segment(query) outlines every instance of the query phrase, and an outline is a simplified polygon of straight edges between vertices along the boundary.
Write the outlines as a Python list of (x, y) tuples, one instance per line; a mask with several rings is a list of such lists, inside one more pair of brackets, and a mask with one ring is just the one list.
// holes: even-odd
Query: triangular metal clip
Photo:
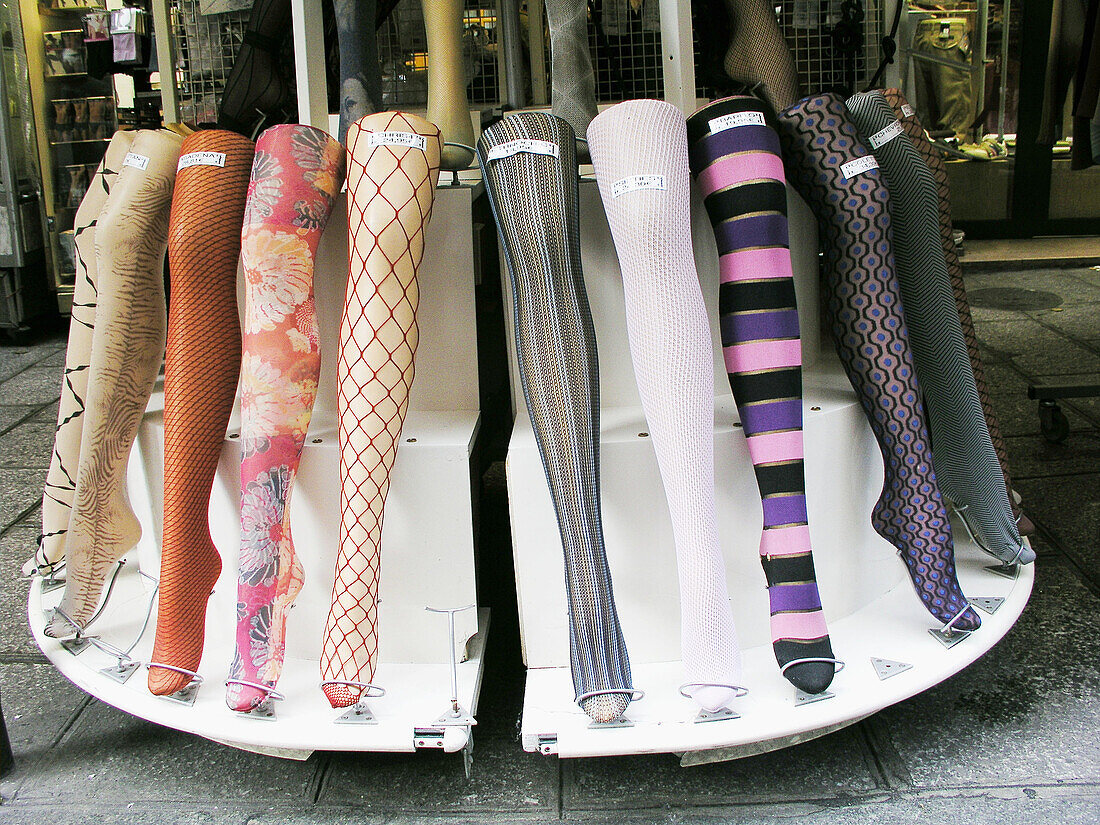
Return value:
[(358, 702), (350, 708), (343, 714), (334, 720), (334, 724), (355, 725), (377, 725), (378, 721), (367, 704), (363, 702)]
[(806, 692), (799, 688), (795, 688), (795, 706), (801, 706), (833, 698), (835, 694), (827, 690), (817, 694), (811, 694)]
[(193, 706), (197, 697), (198, 690), (201, 685), (200, 681), (193, 681), (179, 691), (175, 693), (162, 696), (163, 699), (188, 706)]
[(965, 630), (958, 630), (951, 628), (930, 628), (928, 632), (948, 650), (967, 638), (971, 633), (971, 631)]
[(238, 713), (238, 715), (249, 718), (268, 721), (276, 721), (276, 716), (271, 698), (269, 697), (248, 711)]
[(692, 722), (697, 724), (702, 723), (737, 719), (741, 716), (729, 708), (721, 708), (713, 712), (701, 709)]
[(590, 721), (587, 727), (592, 730), (634, 727), (634, 723), (628, 718), (624, 716), (620, 716), (605, 722), (599, 722), (594, 720)]
[(1015, 564), (998, 564), (984, 567), (986, 570), (1006, 579), (1013, 580), (1017, 578), (1019, 571), (1019, 565)]
[(121, 684), (125, 684), (138, 668), (140, 663), (133, 660), (123, 661), (119, 660), (115, 665), (103, 668), (99, 670), (100, 674)]
[(880, 682), (913, 668), (912, 664), (875, 657), (869, 657)]
[(969, 600), (971, 604), (981, 609), (985, 612), (991, 615), (995, 613), (1004, 603), (1005, 599), (1000, 597), (971, 597)]
[(66, 579), (57, 578), (52, 575), (42, 578), (40, 586), (40, 593), (44, 595), (60, 588), (64, 587), (66, 583)]
[(469, 727), (478, 724), (473, 716), (458, 702), (454, 702), (451, 708), (431, 723), (433, 726), (442, 727), (452, 726)]

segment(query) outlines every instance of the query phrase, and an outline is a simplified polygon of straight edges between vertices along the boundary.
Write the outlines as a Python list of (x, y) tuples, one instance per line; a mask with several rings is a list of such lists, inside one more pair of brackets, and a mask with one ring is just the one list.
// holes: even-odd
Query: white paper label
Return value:
[(901, 106), (901, 111), (904, 117), (911, 117), (915, 115), (915, 110), (911, 105), (907, 103), (903, 103)]
[(710, 134), (713, 134), (733, 128), (749, 125), (767, 125), (762, 112), (752, 111), (745, 111), (732, 113), (709, 121)]
[(622, 195), (633, 191), (645, 189), (666, 191), (667, 187), (666, 176), (656, 174), (643, 174), (626, 177), (616, 181), (612, 184), (611, 191), (612, 197), (616, 199)]
[(871, 136), (868, 142), (872, 150), (876, 149), (903, 133), (903, 128), (900, 121), (894, 121), (893, 123)]
[(226, 153), (207, 151), (201, 151), (184, 154), (180, 158), (177, 167), (177, 171), (199, 165), (203, 165), (221, 167), (225, 167)]
[(151, 158), (131, 152), (125, 156), (123, 163), (124, 166), (130, 166), (145, 171)]
[(841, 165), (841, 170), (846, 180), (851, 180), (854, 176), (879, 167), (879, 163), (873, 155), (867, 155), (845, 163)]
[(383, 132), (371, 132), (368, 137), (368, 145), (374, 147), (385, 145), (413, 148), (423, 151), (426, 149), (426, 137), (415, 133), (396, 131), (387, 131)]
[(519, 139), (496, 145), (489, 150), (487, 157), (487, 161), (508, 157), (520, 153), (527, 153), (551, 156), (557, 159), (560, 155), (560, 149), (557, 144), (547, 141), (531, 139)]

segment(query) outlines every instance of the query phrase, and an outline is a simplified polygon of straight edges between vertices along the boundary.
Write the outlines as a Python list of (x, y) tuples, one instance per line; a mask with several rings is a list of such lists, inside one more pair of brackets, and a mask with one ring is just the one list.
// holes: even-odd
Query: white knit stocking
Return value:
[(741, 676), (741, 655), (735, 632), (717, 529), (713, 453), (714, 386), (710, 328), (694, 262), (690, 229), (689, 178), (685, 117), (670, 103), (639, 99), (614, 106), (594, 119), (588, 129), (590, 151), (623, 276), (629, 344), (642, 404), (653, 441), (671, 515), (679, 571), (682, 655), (688, 691), (703, 708), (717, 711), (733, 698)]

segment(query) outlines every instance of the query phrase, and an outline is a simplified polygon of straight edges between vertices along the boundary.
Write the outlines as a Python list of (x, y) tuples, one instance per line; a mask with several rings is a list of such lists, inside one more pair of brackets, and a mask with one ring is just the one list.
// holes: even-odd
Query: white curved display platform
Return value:
[[(750, 692), (731, 706), (741, 717), (696, 723), (697, 705), (681, 696), (679, 588), (671, 524), (656, 460), (639, 401), (627, 343), (621, 278), (595, 184), (581, 181), (582, 259), (600, 354), (602, 517), (616, 603), (630, 659), (634, 686), (646, 695), (627, 709), (630, 727), (589, 727), (589, 719), (573, 702), (562, 555), (556, 520), (527, 412), (521, 405), (509, 447), (507, 472), (522, 638), (528, 671), (522, 728), (524, 748), (567, 756), (720, 750), (727, 759), (789, 745), (851, 723), (947, 678), (973, 661), (1004, 635), (1025, 607), (1035, 572), (1023, 567), (1012, 582), (985, 569), (997, 561), (974, 546), (960, 520), (954, 526), (959, 576), (966, 596), (1005, 599), (994, 614), (980, 613), (984, 626), (949, 650), (927, 632), (938, 624), (923, 607), (894, 548), (872, 530), (869, 515), (883, 484), (882, 459), (865, 417), (829, 343), (821, 345), (815, 227), (807, 206), (789, 189), (790, 236), (803, 336), (805, 447), (809, 517), (822, 601), (836, 656), (847, 664), (831, 686), (832, 698), (796, 704), (795, 689), (781, 676), (772, 651), (766, 583), (757, 552), (763, 522), (759, 494), (722, 361), (717, 328), (717, 257), (712, 232), (699, 202), (693, 203), (693, 231), (697, 263), (714, 336), (716, 401), (715, 452), (719, 529), (737, 632), (744, 652), (744, 686)], [(871, 658), (913, 665), (909, 669), (880, 681)], [(514, 398), (521, 399), (513, 352)]]
[[(346, 205), (341, 195), (319, 247), (315, 288), (322, 357), (318, 395), (290, 505), (296, 547), (305, 572), (305, 583), (288, 617), (285, 665), (277, 687), (285, 699), (270, 702), (275, 717), (235, 713), (226, 706), (224, 684), (233, 657), (240, 525), (239, 412), (234, 410), (211, 494), (210, 532), (222, 558), (222, 572), (208, 604), (206, 640), (199, 672), (204, 679), (191, 706), (149, 694), (143, 669), (122, 684), (101, 671), (118, 663), (118, 657), (91, 645), (77, 655), (43, 633), (44, 613), (61, 601), (61, 589), (43, 593), (42, 579), (33, 582), (29, 603), (30, 623), (39, 646), (61, 672), (84, 690), (131, 714), (246, 749), (301, 759), (314, 750), (411, 751), (421, 748), (464, 749), (471, 743), (471, 724), (465, 717), (438, 722), (451, 705), (451, 654), (457, 661), (457, 699), (471, 715), (477, 706), (489, 612), (477, 610), (470, 459), (480, 424), (474, 290), (478, 251), (473, 238), (472, 207), (481, 185), (439, 187), (418, 278), (421, 296), (416, 374), (386, 506), (379, 591), (379, 665), (373, 681), (386, 695), (365, 700), (375, 723), (337, 723), (345, 711), (331, 709), (320, 687), (319, 657), (338, 553), (340, 483), (335, 370), (347, 264)], [(163, 395), (159, 384), (147, 409), (129, 464), (128, 494), (144, 531), (138, 546), (129, 553), (102, 614), (87, 631), (101, 642), (127, 651), (138, 662), (150, 661), (156, 620), (155, 607), (143, 631), (159, 569), (162, 527)], [(447, 617), (432, 610), (468, 607), (456, 614), (453, 641)]]

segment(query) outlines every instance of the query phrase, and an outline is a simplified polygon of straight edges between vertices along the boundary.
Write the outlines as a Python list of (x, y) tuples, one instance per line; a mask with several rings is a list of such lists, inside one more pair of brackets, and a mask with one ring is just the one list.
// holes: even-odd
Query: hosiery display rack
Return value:
[(340, 492), (336, 373), (340, 319), (347, 277), (346, 194), (339, 195), (320, 243), (314, 279), (322, 363), (317, 397), (290, 506), (295, 541), (306, 579), (287, 620), (286, 657), (282, 675), (267, 701), (247, 714), (228, 709), (224, 694), (234, 650), (240, 534), (240, 397), (228, 427), (211, 498), (209, 526), (223, 565), (206, 613), (206, 643), (196, 680), (173, 697), (155, 697), (147, 690), (145, 668), (152, 658), (162, 529), (163, 393), (160, 380), (145, 415), (130, 462), (128, 495), (142, 526), (142, 538), (119, 569), (101, 613), (76, 639), (51, 639), (43, 634), (44, 622), (63, 594), (47, 577), (35, 577), (29, 601), (30, 624), (39, 645), (59, 670), (82, 689), (135, 716), (249, 750), (302, 760), (315, 750), (411, 752), (426, 749), (471, 753), (489, 611), (476, 609), (471, 464), (480, 422), (474, 289), (479, 253), (471, 210), (482, 189), (478, 183), (439, 186), (420, 271), (419, 341), (416, 373), (387, 501), (379, 598), (379, 664), (370, 688), (354, 707), (333, 709), (322, 689), (319, 661), (337, 559)]

